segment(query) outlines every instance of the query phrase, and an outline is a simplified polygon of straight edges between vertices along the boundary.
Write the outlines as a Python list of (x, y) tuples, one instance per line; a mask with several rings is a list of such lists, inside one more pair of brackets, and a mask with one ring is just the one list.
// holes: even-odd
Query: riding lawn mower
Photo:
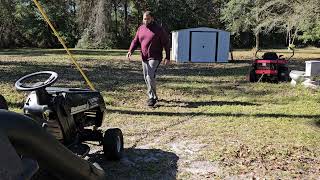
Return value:
[[(43, 71), (41, 72), (33, 73), (20, 78), (15, 84), (16, 89), (22, 91), (31, 91), (26, 100), (23, 108), (24, 114), (28, 116), (36, 121), (59, 141), (75, 153), (83, 157), (87, 155), (90, 149), (88, 145), (83, 144), (84, 141), (96, 141), (103, 146), (104, 153), (107, 159), (112, 160), (117, 160), (121, 158), (123, 150), (123, 138), (121, 130), (117, 128), (113, 129), (109, 129), (104, 133), (98, 129), (102, 124), (106, 109), (103, 98), (100, 93), (100, 92), (92, 90), (75, 88), (69, 88), (49, 87), (58, 79), (58, 74), (51, 71)], [(44, 78), (43, 82), (34, 82)]]
[(255, 56), (256, 57), (253, 61), (249, 71), (249, 73), (247, 76), (247, 80), (251, 82), (261, 82), (259, 81), (266, 82), (276, 83), (281, 82), (286, 82), (290, 80), (289, 74), (290, 72), (288, 65), (289, 60), (294, 56), (294, 51), (292, 48), (292, 56), (287, 59), (284, 58), (283, 55), (277, 55), (277, 53), (273, 52), (266, 52), (262, 55), (262, 59), (257, 57), (258, 51), (256, 51)]
[[(109, 160), (118, 160), (122, 157), (123, 149), (123, 136), (121, 130), (117, 128), (109, 129), (104, 133), (99, 128), (102, 124), (106, 110), (105, 104), (100, 92), (93, 90), (74, 88), (49, 87), (58, 79), (58, 74), (51, 71), (44, 71), (33, 73), (20, 78), (15, 84), (16, 89), (22, 91), (31, 91), (25, 101), (23, 109), (24, 115), (15, 114), (8, 111), (7, 102), (4, 97), (0, 95), (0, 136), (4, 134), (8, 139), (16, 150), (22, 161), (27, 157), (36, 165), (38, 161), (41, 169), (50, 172), (63, 180), (67, 177), (71, 177), (79, 179), (99, 179), (104, 177), (103, 170), (99, 170), (99, 166), (93, 166), (83, 158), (88, 155), (90, 148), (85, 142), (88, 141), (97, 141), (98, 145), (102, 145), (105, 157)], [(93, 175), (91, 171), (95, 171), (99, 174)], [(28, 169), (34, 166), (28, 165)], [(80, 170), (84, 168), (87, 171)]]

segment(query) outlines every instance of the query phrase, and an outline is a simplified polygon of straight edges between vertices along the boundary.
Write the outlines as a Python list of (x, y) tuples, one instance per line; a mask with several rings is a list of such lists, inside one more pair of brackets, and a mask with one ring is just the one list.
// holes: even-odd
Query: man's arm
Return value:
[(160, 40), (161, 38), (161, 43), (163, 47), (165, 50), (166, 55), (165, 58), (166, 60), (170, 60), (170, 43), (168, 35), (162, 27), (162, 32), (161, 36)]

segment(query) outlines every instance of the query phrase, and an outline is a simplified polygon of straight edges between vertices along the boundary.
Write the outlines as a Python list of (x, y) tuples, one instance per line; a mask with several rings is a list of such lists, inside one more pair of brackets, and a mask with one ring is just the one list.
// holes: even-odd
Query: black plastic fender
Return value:
[(4, 109), (8, 110), (8, 105), (6, 100), (0, 93), (0, 109)]
[(5, 110), (0, 110), (0, 133), (6, 135), (18, 154), (31, 158), (37, 161), (41, 166), (46, 168), (51, 172), (56, 173), (64, 179), (91, 180), (100, 180), (105, 179), (105, 174), (104, 170), (79, 157), (74, 154), (48, 133), (37, 123), (32, 119), (26, 116)]

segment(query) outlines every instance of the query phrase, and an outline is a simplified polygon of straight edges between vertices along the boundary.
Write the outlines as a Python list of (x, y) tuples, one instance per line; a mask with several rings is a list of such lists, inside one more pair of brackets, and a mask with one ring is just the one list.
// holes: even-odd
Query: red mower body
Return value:
[(283, 59), (278, 57), (277, 53), (272, 52), (268, 52), (263, 55), (263, 59), (255, 59), (253, 62), (248, 75), (247, 78), (250, 82), (256, 82), (260, 81), (265, 82), (272, 82), (277, 83), (280, 81), (288, 81), (289, 79), (289, 75), (288, 60)]

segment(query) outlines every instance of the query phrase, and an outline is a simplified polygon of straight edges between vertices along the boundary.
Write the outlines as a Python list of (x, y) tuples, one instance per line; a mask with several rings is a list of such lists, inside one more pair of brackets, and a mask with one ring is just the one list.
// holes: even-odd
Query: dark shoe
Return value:
[(156, 100), (152, 98), (147, 101), (147, 105), (150, 106), (150, 107), (155, 105), (156, 104)]

